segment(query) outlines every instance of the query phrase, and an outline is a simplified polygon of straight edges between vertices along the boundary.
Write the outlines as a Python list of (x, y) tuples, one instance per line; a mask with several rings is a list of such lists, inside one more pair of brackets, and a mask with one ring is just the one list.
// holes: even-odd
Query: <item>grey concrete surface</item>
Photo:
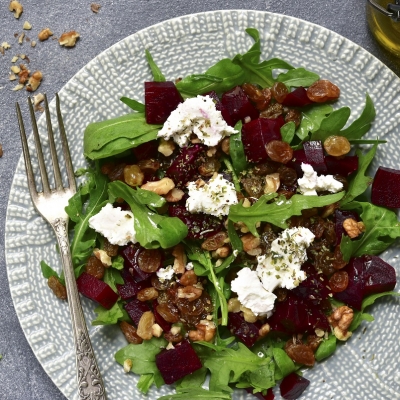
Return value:
[[(0, 353), (3, 357), (0, 362), (0, 400), (61, 400), (65, 398), (43, 370), (30, 348), (22, 331), (14, 309), (9, 290), (5, 266), (4, 243), (5, 216), (12, 178), (21, 152), (14, 102), (26, 99), (26, 90), (11, 91), (16, 82), (10, 82), (8, 76), (13, 54), (28, 54), (30, 70), (41, 69), (45, 77), (40, 90), (51, 95), (60, 90), (65, 83), (91, 59), (119, 40), (143, 28), (167, 19), (191, 13), (223, 9), (252, 9), (280, 13), (296, 17), (321, 25), (338, 33), (360, 45), (377, 57), (396, 73), (400, 75), (400, 62), (381, 49), (369, 32), (365, 17), (365, 0), (310, 0), (267, 0), (229, 1), (205, 0), (201, 1), (175, 0), (94, 0), (102, 6), (97, 15), (90, 10), (91, 1), (81, 0), (20, 0), (24, 7), (24, 13), (18, 21), (8, 9), (8, 0), (0, 3), (0, 44), (5, 40), (13, 46), (4, 55), (0, 55), (0, 142), (3, 147), (4, 154), (0, 161)], [(56, 36), (67, 30), (77, 30), (82, 38), (73, 49), (62, 49), (51, 39), (32, 48), (26, 41), (20, 45), (14, 34), (22, 32), (23, 21), (30, 21), (33, 30), (25, 32), (27, 36), (36, 40), (37, 34), (43, 27), (50, 26)]]

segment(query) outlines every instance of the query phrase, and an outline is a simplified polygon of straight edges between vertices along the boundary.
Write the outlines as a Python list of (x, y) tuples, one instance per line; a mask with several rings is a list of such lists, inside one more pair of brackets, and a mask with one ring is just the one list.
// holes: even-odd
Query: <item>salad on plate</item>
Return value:
[[(246, 31), (254, 43), (246, 53), (220, 60), (204, 72), (167, 81), (148, 50), (145, 54), (154, 79), (145, 83), (144, 103), (125, 97), (120, 99), (134, 111), (114, 119), (90, 123), (84, 133), (84, 154), (90, 162), (88, 168), (76, 172), (86, 179), (67, 207), (74, 235), (71, 250), (80, 293), (98, 303), (94, 325), (119, 325), (128, 345), (114, 355), (125, 371), (139, 375), (137, 388), (146, 395), (152, 386), (173, 385), (176, 392), (159, 399), (231, 399), (234, 390), (244, 390), (259, 399), (273, 399), (278, 387), (284, 399), (298, 399), (310, 383), (301, 373), (333, 354), (339, 344), (347, 341), (363, 321), (374, 321), (366, 309), (382, 296), (395, 295), (396, 275), (394, 268), (378, 256), (400, 236), (400, 226), (393, 208), (400, 207), (399, 171), (380, 166), (373, 180), (367, 171), (383, 140), (364, 138), (376, 118), (372, 99), (366, 93), (363, 112), (349, 123), (350, 107), (336, 107), (341, 89), (333, 82), (301, 67), (295, 67), (278, 58), (262, 60), (260, 36), (257, 30), (249, 27)], [(42, 272), (57, 296), (64, 299), (63, 277), (42, 261)]]

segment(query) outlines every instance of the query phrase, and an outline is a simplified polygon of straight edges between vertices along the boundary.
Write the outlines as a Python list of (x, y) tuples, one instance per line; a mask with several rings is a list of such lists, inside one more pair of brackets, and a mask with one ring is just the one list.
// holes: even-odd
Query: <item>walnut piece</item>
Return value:
[(35, 71), (30, 77), (26, 86), (26, 90), (30, 92), (34, 92), (39, 86), (42, 80), (43, 76), (41, 72), (39, 71)]
[(172, 179), (168, 178), (162, 178), (161, 180), (157, 181), (148, 182), (141, 186), (141, 189), (148, 190), (153, 192), (159, 195), (165, 195), (172, 190), (175, 186), (175, 184)]
[(347, 218), (343, 223), (343, 227), (350, 238), (354, 238), (358, 237), (361, 233), (365, 232), (366, 228), (363, 222), (358, 222), (355, 220), (351, 218)]
[(32, 26), (28, 21), (25, 21), (23, 25), (23, 29), (26, 30), (31, 30)]
[(167, 193), (165, 197), (166, 201), (171, 202), (176, 202), (180, 201), (183, 197), (184, 196), (184, 192), (180, 189), (176, 188), (174, 188), (169, 192)]
[(3, 148), (1, 143), (0, 145), (0, 157), (4, 156), (3, 155)]
[(199, 324), (196, 325), (197, 330), (193, 330), (189, 331), (188, 335), (190, 340), (193, 341), (204, 341), (211, 342), (213, 339), (215, 335), (216, 331), (216, 327), (214, 323), (214, 322), (206, 320), (201, 320)]
[(275, 173), (265, 176), (265, 181), (264, 192), (265, 194), (276, 193), (279, 188), (280, 184), (280, 178), (279, 173)]
[(93, 251), (94, 256), (99, 260), (100, 260), (104, 267), (110, 267), (112, 264), (111, 258), (106, 252), (106, 251), (96, 248)]
[(58, 41), (61, 46), (70, 47), (74, 47), (78, 38), (80, 37), (79, 33), (78, 33), (75, 31), (69, 31), (71, 32), (66, 32), (62, 34)]
[(348, 329), (353, 321), (354, 313), (350, 307), (346, 306), (341, 306), (334, 310), (332, 314), (330, 315), (328, 319), (330, 323), (334, 329), (334, 333), (337, 338), (342, 341), (346, 341), (352, 334)]
[(175, 150), (176, 146), (172, 140), (168, 140), (168, 141), (163, 138), (161, 138), (160, 141), (160, 143), (158, 147), (158, 152), (159, 152), (165, 156), (167, 157), (171, 155), (172, 155), (173, 151)]
[(241, 237), (241, 238), (243, 245), (243, 249), (247, 254), (255, 256), (256, 255), (260, 255), (261, 253), (260, 244), (261, 242), (259, 237), (256, 237), (250, 233), (248, 233)]
[(96, 3), (91, 3), (91, 11), (95, 13), (98, 13), (101, 7), (101, 5)]
[(18, 19), (21, 15), (23, 11), (23, 6), (17, 1), (14, 0), (9, 3), (9, 9), (10, 11), (14, 11), (14, 17)]
[(44, 96), (42, 93), (38, 93), (38, 94), (33, 96), (33, 100), (34, 110), (37, 111), (43, 112), (44, 110), (44, 109), (41, 104), (44, 100)]
[(177, 274), (183, 274), (186, 270), (187, 259), (186, 254), (184, 248), (182, 244), (177, 244), (173, 249), (172, 254), (175, 258), (173, 266), (174, 272)]
[(193, 286), (190, 285), (183, 288), (178, 288), (177, 297), (179, 298), (186, 299), (190, 302), (191, 302), (201, 297), (203, 291)]
[(53, 35), (53, 33), (49, 28), (45, 28), (41, 30), (38, 35), (38, 39), (41, 41), (45, 41), (46, 40), (51, 36)]

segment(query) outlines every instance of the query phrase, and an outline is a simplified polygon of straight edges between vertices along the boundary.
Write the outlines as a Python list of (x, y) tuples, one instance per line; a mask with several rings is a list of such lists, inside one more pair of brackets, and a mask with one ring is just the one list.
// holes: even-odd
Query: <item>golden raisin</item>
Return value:
[(127, 321), (121, 321), (119, 325), (121, 330), (123, 333), (128, 343), (135, 344), (141, 344), (144, 340), (138, 336), (136, 332), (137, 332), (136, 328), (132, 325), (126, 322)]
[(348, 273), (345, 271), (341, 270), (334, 273), (329, 280), (329, 285), (331, 288), (333, 292), (341, 292), (345, 290), (347, 288), (349, 281)]
[(288, 89), (284, 83), (280, 82), (275, 82), (271, 89), (272, 95), (274, 99), (275, 99), (277, 103), (282, 103), (285, 99), (288, 93)]
[(284, 350), (288, 355), (294, 362), (308, 366), (313, 366), (315, 362), (315, 358), (314, 353), (310, 346), (306, 345), (306, 344), (294, 342), (291, 338), (286, 344)]
[(146, 249), (142, 251), (141, 251), (138, 257), (138, 265), (141, 270), (147, 273), (152, 273), (157, 271), (161, 264), (162, 256), (162, 254), (160, 250), (156, 249)]
[(285, 116), (285, 121), (286, 123), (290, 122), (294, 122), (296, 128), (300, 125), (301, 119), (301, 113), (299, 110), (293, 109), (289, 109)]
[(346, 137), (337, 135), (331, 135), (325, 140), (323, 145), (325, 150), (328, 154), (332, 156), (339, 157), (345, 155), (350, 152), (351, 148), (350, 142), (349, 141)]
[(340, 95), (340, 89), (334, 84), (328, 80), (319, 80), (311, 85), (307, 90), (307, 96), (311, 101), (319, 103), (323, 103), (328, 101), (337, 100)]
[(149, 287), (151, 288), (145, 288), (141, 290), (137, 293), (137, 299), (140, 301), (145, 302), (143, 301), (148, 301), (156, 299), (158, 296), (158, 291), (153, 287)]
[(267, 108), (260, 113), (260, 118), (276, 119), (277, 118), (281, 115), (283, 114), (283, 107), (282, 105), (278, 103), (276, 103), (269, 105)]
[(271, 90), (268, 88), (261, 89), (259, 88), (255, 85), (247, 83), (246, 83), (242, 85), (242, 88), (251, 101), (255, 104), (256, 108), (260, 111), (265, 110), (268, 106), (271, 100), (272, 94), (271, 95)]
[(141, 171), (145, 174), (154, 174), (160, 167), (160, 162), (156, 160), (152, 159), (145, 159), (147, 160), (142, 160), (137, 163), (137, 164)]
[(198, 170), (201, 175), (206, 177), (210, 177), (211, 176), (220, 169), (221, 165), (221, 164), (218, 159), (214, 158), (209, 158), (203, 163), (199, 166)]
[(274, 161), (279, 162), (285, 164), (290, 161), (293, 157), (293, 150), (288, 143), (278, 140), (271, 140), (266, 146), (266, 151), (269, 157)]
[(227, 233), (223, 231), (221, 231), (209, 237), (203, 242), (201, 246), (203, 250), (212, 251), (216, 250), (224, 245), (228, 237)]
[(157, 305), (156, 309), (158, 314), (160, 314), (162, 318), (166, 321), (170, 323), (175, 323), (179, 321), (179, 313), (178, 309), (171, 304), (163, 303), (165, 304), (161, 304)]
[(53, 292), (56, 296), (58, 298), (62, 300), (66, 300), (67, 298), (66, 288), (62, 284), (57, 277), (53, 276), (51, 276), (48, 280), (48, 285)]
[(104, 242), (103, 247), (104, 251), (106, 252), (108, 256), (113, 257), (117, 255), (118, 254), (119, 246), (110, 243), (107, 238), (104, 238)]
[(98, 258), (94, 256), (90, 256), (87, 261), (87, 263), (85, 267), (85, 272), (99, 279), (103, 279), (105, 271), (105, 268), (103, 264)]
[(144, 177), (143, 173), (138, 165), (128, 165), (124, 167), (123, 174), (124, 178), (124, 182), (130, 186), (141, 186), (143, 182)]

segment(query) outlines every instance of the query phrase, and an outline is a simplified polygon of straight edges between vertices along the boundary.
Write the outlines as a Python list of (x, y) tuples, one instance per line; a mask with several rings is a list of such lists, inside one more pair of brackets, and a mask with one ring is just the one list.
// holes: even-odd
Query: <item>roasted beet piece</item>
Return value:
[(139, 301), (138, 299), (134, 299), (126, 304), (125, 305), (124, 307), (130, 317), (137, 327), (139, 323), (140, 319), (144, 312), (149, 311), (150, 309), (146, 302)]
[(174, 83), (170, 81), (165, 82), (145, 82), (145, 106), (146, 122), (150, 124), (163, 124), (168, 118), (172, 111), (176, 109), (179, 104), (182, 100), (181, 96)]
[(379, 167), (375, 175), (372, 186), (371, 193), (371, 202), (376, 205), (393, 208), (400, 208), (400, 170), (390, 169), (392, 168)]
[(141, 282), (146, 280), (150, 278), (151, 274), (143, 271), (139, 268), (138, 261), (138, 257), (140, 253), (145, 249), (137, 244), (134, 245), (125, 247), (121, 252), (121, 254), (124, 259), (124, 268), (128, 270), (133, 277), (136, 282)]
[(223, 94), (221, 100), (222, 104), (228, 111), (230, 115), (231, 119), (231, 126), (233, 126), (240, 120), (244, 121), (246, 117), (250, 117), (252, 121), (253, 120), (258, 118), (259, 114), (258, 110), (255, 108), (241, 87), (238, 86)]
[(234, 335), (244, 343), (248, 347), (252, 347), (259, 337), (259, 329), (261, 328), (261, 324), (257, 321), (256, 323), (252, 323), (246, 322), (242, 316), (238, 313), (228, 313), (228, 328), (231, 332)]
[(282, 103), (284, 106), (291, 107), (303, 107), (313, 103), (309, 98), (308, 98), (306, 89), (302, 87), (299, 87), (294, 90), (288, 94), (286, 96)]
[(298, 177), (299, 178), (303, 177), (304, 174), (301, 168), (301, 164), (304, 163), (308, 163), (305, 153), (304, 149), (301, 149), (293, 151), (293, 156), (292, 160), (287, 163), (286, 166), (295, 169), (296, 172)]
[(78, 290), (81, 294), (88, 298), (97, 302), (106, 309), (110, 309), (114, 305), (118, 299), (118, 295), (113, 291), (109, 285), (93, 276), (84, 272), (83, 272), (76, 281)]
[(166, 176), (172, 179), (177, 187), (185, 187), (186, 183), (190, 181), (196, 180), (199, 175), (198, 168), (201, 163), (201, 159), (205, 154), (205, 146), (200, 144), (195, 144), (182, 148), (177, 156), (169, 167), (166, 172)]
[(139, 282), (136, 282), (130, 273), (127, 269), (121, 270), (121, 274), (124, 280), (124, 284), (116, 284), (117, 290), (122, 300), (126, 300), (131, 299), (136, 296), (139, 291), (143, 289), (151, 286), (150, 279)]
[(185, 206), (176, 204), (177, 205), (170, 205), (168, 209), (169, 216), (178, 218), (187, 225), (188, 229), (188, 234), (187, 238), (192, 239), (203, 239), (213, 235), (223, 229), (223, 220), (221, 220), (217, 217), (201, 213), (197, 214), (193, 214), (188, 211)]
[(215, 91), (212, 91), (205, 94), (209, 96), (214, 100), (215, 104), (217, 110), (220, 111), (223, 118), (229, 126), (234, 126), (229, 111), (225, 105), (223, 104)]
[(333, 156), (325, 156), (325, 161), (327, 166), (327, 170), (328, 174), (332, 174), (333, 175), (337, 174), (346, 177), (358, 169), (358, 156), (356, 155), (350, 156), (346, 156), (342, 158), (338, 158)]
[(259, 118), (243, 125), (242, 130), (242, 140), (246, 156), (249, 162), (259, 163), (267, 161), (269, 158), (266, 151), (265, 146), (273, 140), (283, 140), (279, 129), (285, 124), (283, 116), (279, 116), (277, 119)]
[(314, 170), (320, 174), (325, 174), (327, 171), (327, 167), (325, 161), (324, 151), (323, 146), (321, 141), (307, 141), (303, 143), (303, 147), (308, 164), (312, 165)]
[(194, 372), (202, 367), (201, 361), (188, 341), (184, 341), (176, 345), (174, 349), (164, 350), (160, 353), (156, 355), (156, 364), (166, 384), (171, 384), (184, 377)]
[(154, 140), (147, 142), (140, 145), (132, 149), (132, 151), (138, 161), (149, 159), (153, 159), (157, 158), (158, 154), (158, 144), (157, 140)]
[(343, 223), (346, 219), (351, 218), (357, 221), (361, 220), (360, 219), (357, 213), (352, 211), (347, 211), (339, 209), (335, 210), (335, 225), (336, 241), (336, 245), (340, 243), (342, 238), (343, 234), (347, 236), (347, 234), (343, 227)]
[(280, 385), (280, 390), (282, 397), (286, 400), (294, 400), (298, 399), (307, 387), (309, 386), (310, 382), (305, 378), (295, 373), (291, 373), (283, 379)]
[(343, 269), (348, 273), (349, 283), (346, 289), (342, 292), (334, 293), (334, 297), (348, 304), (349, 306), (360, 310), (362, 305), (363, 298), (372, 294), (393, 290), (396, 284), (396, 276), (394, 268), (378, 257), (376, 256), (367, 255), (360, 257), (352, 258), (347, 266)]
[(266, 395), (263, 395), (261, 392), (253, 393), (254, 388), (246, 388), (247, 393), (249, 393), (256, 397), (257, 399), (262, 400), (274, 400), (275, 397), (271, 387), (269, 390), (268, 388)]

